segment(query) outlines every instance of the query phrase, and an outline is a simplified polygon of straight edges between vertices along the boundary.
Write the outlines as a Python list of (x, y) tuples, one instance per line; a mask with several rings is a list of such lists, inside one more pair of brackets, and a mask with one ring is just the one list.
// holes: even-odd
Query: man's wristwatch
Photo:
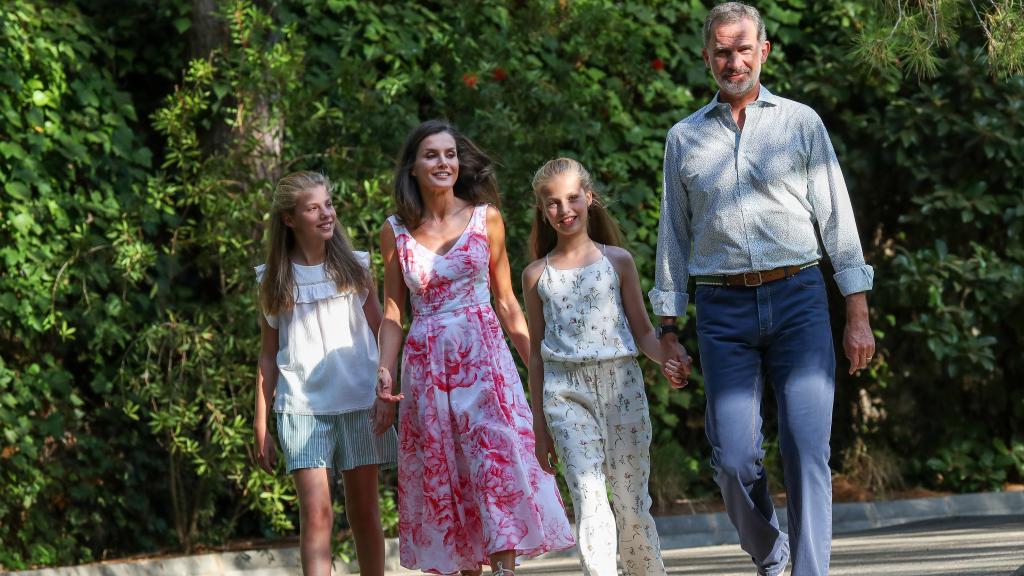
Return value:
[(656, 329), (656, 336), (659, 340), (666, 334), (679, 334), (678, 326), (674, 324), (659, 324)]

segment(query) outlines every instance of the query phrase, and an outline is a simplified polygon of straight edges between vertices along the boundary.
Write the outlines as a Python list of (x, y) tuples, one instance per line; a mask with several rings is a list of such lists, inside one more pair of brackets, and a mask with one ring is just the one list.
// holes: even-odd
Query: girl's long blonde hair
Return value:
[[(266, 314), (276, 315), (279, 311), (290, 309), (294, 306), (295, 285), (290, 256), (296, 242), (293, 230), (285, 225), (283, 215), (293, 213), (301, 193), (322, 185), (330, 196), (333, 192), (333, 185), (327, 177), (319, 172), (300, 171), (286, 175), (279, 180), (274, 191), (267, 250), (266, 265), (260, 289), (260, 304)], [(326, 242), (325, 269), (327, 276), (335, 281), (340, 291), (368, 289), (372, 286), (370, 273), (357, 259), (344, 229), (336, 219), (333, 236)]]
[(588, 209), (587, 233), (593, 241), (606, 245), (621, 246), (621, 235), (617, 224), (607, 211), (594, 185), (590, 174), (576, 159), (562, 157), (547, 161), (534, 175), (532, 185), (536, 201), (535, 214), (530, 239), (531, 256), (534, 260), (543, 257), (553, 250), (557, 243), (557, 233), (548, 221), (545, 215), (542, 195), (548, 185), (554, 178), (566, 174), (573, 174), (577, 176), (581, 191), (590, 192), (593, 200)]

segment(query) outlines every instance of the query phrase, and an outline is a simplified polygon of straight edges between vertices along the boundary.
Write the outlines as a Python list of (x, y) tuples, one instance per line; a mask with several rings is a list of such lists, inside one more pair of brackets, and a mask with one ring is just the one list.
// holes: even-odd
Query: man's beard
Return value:
[(759, 79), (759, 71), (755, 74), (752, 70), (747, 69), (748, 75), (745, 80), (737, 81), (731, 81), (724, 79), (717, 79), (720, 90), (731, 96), (741, 96), (747, 94), (753, 87)]

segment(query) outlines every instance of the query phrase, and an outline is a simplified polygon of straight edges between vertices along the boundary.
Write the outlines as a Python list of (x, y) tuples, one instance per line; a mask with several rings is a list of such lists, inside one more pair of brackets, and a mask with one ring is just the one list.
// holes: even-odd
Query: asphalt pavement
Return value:
[[(1024, 575), (1024, 515), (945, 518), (839, 535), (834, 538), (830, 575), (836, 576), (937, 576), (941, 575), (986, 576), (1009, 576), (1019, 569)], [(667, 550), (663, 554), (669, 575), (714, 576), (752, 576), (756, 573), (750, 560), (736, 544)], [(517, 576), (579, 576), (581, 572), (577, 560), (573, 558), (527, 561), (516, 572)], [(392, 572), (397, 576), (416, 572)]]
[[(830, 574), (834, 576), (901, 576), (962, 575), (1024, 576), (1024, 492), (971, 494), (901, 501), (836, 504), (833, 508), (834, 539)], [(19, 572), (0, 572), (0, 576), (11, 574), (23, 576), (297, 576), (301, 573), (296, 547), (117, 561)], [(667, 570), (670, 575), (713, 576), (754, 576), (756, 570), (737, 544), (737, 536), (724, 513), (656, 518)], [(579, 576), (581, 572), (576, 555), (571, 551), (522, 562), (516, 575)], [(398, 567), (398, 542), (394, 539), (386, 540), (387, 576), (419, 574)], [(355, 566), (335, 565), (335, 575), (358, 573)], [(779, 509), (780, 519), (785, 521), (785, 510)]]

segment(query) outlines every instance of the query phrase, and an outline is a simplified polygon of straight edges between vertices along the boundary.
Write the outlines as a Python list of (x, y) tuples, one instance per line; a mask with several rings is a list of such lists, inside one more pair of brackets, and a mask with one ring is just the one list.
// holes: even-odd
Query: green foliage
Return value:
[[(884, 360), (891, 368), (884, 397), (892, 424), (885, 431), (903, 451), (911, 446), (926, 455), (957, 440), (950, 432), (951, 424), (967, 421), (985, 422), (988, 435), (1008, 443), (1024, 437), (1019, 423), (1024, 411), (1024, 394), (1011, 384), (1024, 374), (1024, 367), (1019, 350), (1024, 341), (1024, 243), (1021, 213), (1024, 185), (1022, 138), (1024, 134), (1024, 80), (1017, 76), (1004, 84), (989, 81), (974, 62), (975, 53), (961, 47), (947, 55), (948, 63), (938, 81), (903, 93), (873, 121), (888, 129), (874, 136), (888, 153), (873, 161), (876, 170), (885, 175), (891, 194), (879, 197), (879, 235), (889, 239), (877, 247), (882, 257), (876, 298), (883, 302), (893, 328), (885, 341)], [(944, 418), (917, 419), (913, 414), (932, 406), (957, 406)], [(909, 460), (923, 457), (905, 452)]]
[(694, 454), (687, 453), (679, 443), (674, 442), (652, 444), (650, 453), (651, 457), (651, 471), (649, 485), (655, 512), (660, 511), (664, 512), (672, 509), (672, 505), (681, 499), (696, 499), (710, 494), (705, 477), (712, 471), (705, 461)]
[(989, 63), (996, 72), (1005, 77), (1024, 74), (1024, 45), (1020, 41), (1020, 31), (1024, 25), (1024, 2), (1011, 0), (1003, 3), (994, 3), (985, 17), (984, 28), (988, 41), (987, 50)]
[(1019, 0), (994, 0), (987, 2), (952, 0), (909, 1), (905, 0), (875, 0), (871, 3), (876, 10), (864, 19), (856, 39), (854, 55), (861, 63), (871, 69), (906, 73), (920, 79), (933, 78), (940, 72), (941, 52), (957, 43), (962, 31), (973, 37), (972, 45), (984, 45), (987, 52), (989, 69), (996, 76), (1006, 78), (1024, 71), (1024, 49), (1021, 45), (1019, 31), (1024, 23), (1024, 3)]
[[(238, 520), (248, 510), (263, 515), (270, 527), (279, 531), (292, 530), (294, 491), (286, 477), (271, 478), (250, 465), (254, 357), (258, 344), (251, 266), (259, 250), (261, 213), (255, 208), (265, 203), (270, 183), (253, 164), (274, 156), (266, 147), (266, 135), (284, 114), (282, 108), (265, 105), (263, 91), (284, 92), (293, 87), (298, 70), (292, 60), (302, 58), (301, 46), (292, 43), (288, 29), (271, 39), (272, 18), (248, 2), (233, 2), (222, 7), (231, 42), (207, 59), (190, 61), (182, 83), (153, 115), (153, 128), (167, 140), (161, 172), (149, 177), (145, 201), (124, 216), (123, 227), (136, 220), (155, 226), (153, 233), (140, 236), (138, 253), (154, 255), (141, 263), (149, 292), (158, 303), (151, 320), (128, 351), (119, 373), (129, 393), (125, 413), (146, 423), (168, 458), (169, 496), (178, 545), (187, 550), (199, 544), (216, 544), (235, 533)], [(203, 151), (203, 127), (227, 125), (232, 139), (215, 155)]]
[[(809, 70), (794, 82), (814, 87), (828, 105), (820, 107), (833, 136), (854, 200), (863, 237), (872, 238), (866, 245), (869, 261), (876, 266), (876, 288), (871, 298), (880, 345), (868, 379), (837, 385), (837, 406), (852, 405), (851, 439), (838, 442), (852, 447), (858, 437), (886, 458), (891, 451), (907, 464), (908, 481), (934, 483), (923, 462), (959, 439), (953, 431), (965, 422), (984, 422), (986, 434), (1008, 444), (1023, 439), (1024, 395), (1013, 385), (1024, 369), (1019, 350), (1024, 337), (1021, 278), (1024, 268), (1021, 209), (1024, 172), (1020, 170), (1022, 154), (1024, 81), (1020, 76), (994, 80), (965, 28), (964, 37), (935, 52), (943, 61), (935, 77), (927, 83), (907, 82), (895, 74), (839, 77), (828, 86), (807, 80), (817, 73)], [(1009, 481), (1020, 481), (1019, 471), (1006, 468)], [(838, 426), (840, 438), (848, 433)]]
[[(120, 90), (106, 68), (102, 37), (73, 5), (58, 7), (20, 0), (11, 0), (0, 13), (0, 243), (0, 430), (0, 482), (5, 488), (0, 499), (0, 564), (7, 567), (78, 562), (152, 546), (163, 537), (166, 527), (154, 512), (147, 486), (159, 484), (155, 459), (143, 449), (149, 435), (131, 424), (112, 403), (112, 357), (131, 340), (131, 325), (144, 313), (145, 304), (121, 298), (133, 282), (118, 269), (145, 255), (132, 253), (131, 230), (117, 230), (123, 203), (138, 193), (150, 165), (150, 152), (132, 134), (136, 116), (128, 94)], [(140, 526), (137, 518), (154, 518)]]
[(1009, 472), (1013, 471), (1019, 477), (1024, 476), (1024, 443), (1016, 441), (1009, 445), (1000, 438), (988, 438), (983, 429), (974, 428), (953, 442), (941, 448), (935, 456), (928, 459), (925, 464), (928, 470), (934, 474), (936, 484), (942, 487), (973, 492), (980, 491), (999, 491), (1009, 478)]

